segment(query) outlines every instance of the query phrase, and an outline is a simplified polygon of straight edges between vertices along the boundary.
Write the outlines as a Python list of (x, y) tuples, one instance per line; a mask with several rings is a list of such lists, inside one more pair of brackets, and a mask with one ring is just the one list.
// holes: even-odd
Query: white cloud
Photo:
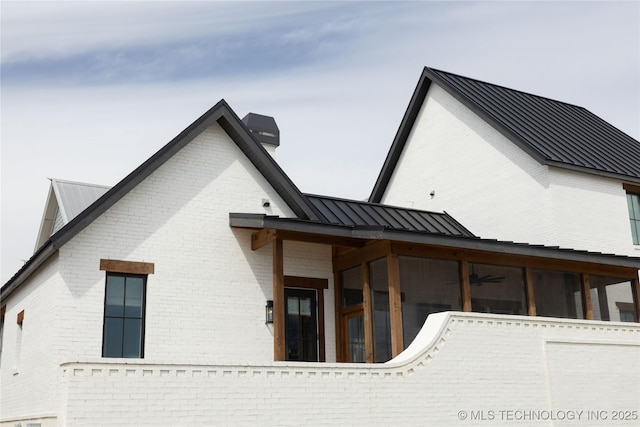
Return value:
[[(1, 220), (2, 280), (3, 284), (31, 254), (51, 177), (113, 185), (219, 100), (224, 97), (241, 117), (249, 111), (275, 116), (283, 137), (277, 156), (283, 168), (303, 191), (353, 198), (368, 197), (424, 65), (584, 106), (638, 139), (639, 135), (640, 4), (576, 3), (431, 2), (346, 4), (334, 3), (71, 3), (17, 4), (3, 1), (2, 6), (2, 66), (44, 58), (72, 57), (85, 54), (104, 58), (92, 72), (119, 73), (117, 84), (82, 84), (71, 77), (57, 81), (13, 79), (2, 87), (2, 193)], [(261, 61), (283, 61), (279, 68), (265, 62), (271, 73), (252, 63), (234, 72), (206, 74), (157, 80), (159, 67), (188, 68), (210, 53), (200, 40), (213, 37), (221, 55), (262, 52)], [(301, 55), (306, 52), (282, 50), (287, 43), (314, 48), (304, 61), (286, 63), (287, 55)], [(140, 46), (159, 55), (142, 63), (133, 56), (118, 58), (118, 52), (132, 52)], [(128, 74), (148, 72), (144, 84), (126, 80)], [(282, 30), (278, 38), (266, 37)]]

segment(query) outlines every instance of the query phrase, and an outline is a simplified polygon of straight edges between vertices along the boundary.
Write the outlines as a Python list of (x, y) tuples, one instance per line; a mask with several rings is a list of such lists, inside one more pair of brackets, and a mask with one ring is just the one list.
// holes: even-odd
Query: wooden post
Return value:
[(581, 274), (582, 284), (582, 294), (583, 310), (585, 319), (590, 320), (594, 320), (592, 305), (590, 289), (590, 282), (588, 274)]
[(342, 313), (342, 281), (341, 272), (334, 270), (334, 300), (335, 316), (336, 350), (336, 362), (347, 362), (347, 358), (343, 331), (344, 325)]
[(369, 271), (368, 265), (366, 262), (362, 264), (363, 294), (363, 316), (365, 340), (365, 359), (366, 363), (374, 363), (373, 338), (373, 333), (372, 304), (370, 284)]
[(285, 309), (284, 290), (283, 241), (279, 239), (275, 239), (272, 244), (273, 270), (273, 296), (274, 306), (273, 310), (274, 320), (274, 361), (283, 361), (286, 359), (285, 348)]
[(460, 260), (460, 274), (461, 286), (462, 308), (463, 312), (472, 312), (471, 295), (470, 283), (469, 272), (469, 268), (468, 261), (464, 260)]
[(536, 316), (537, 314), (535, 298), (534, 287), (534, 281), (532, 269), (527, 267), (525, 270), (525, 286), (527, 302), (527, 311), (529, 316)]
[(611, 321), (610, 317), (607, 292), (605, 285), (600, 285), (597, 287), (598, 293), (598, 301), (600, 313), (600, 320)]
[(632, 279), (631, 282), (632, 291), (633, 299), (635, 306), (635, 308), (636, 322), (640, 322), (640, 280), (638, 279)]
[(398, 256), (390, 252), (387, 256), (388, 278), (390, 317), (391, 337), (392, 357), (396, 357), (404, 350), (403, 341), (402, 310), (400, 282), (400, 277)]

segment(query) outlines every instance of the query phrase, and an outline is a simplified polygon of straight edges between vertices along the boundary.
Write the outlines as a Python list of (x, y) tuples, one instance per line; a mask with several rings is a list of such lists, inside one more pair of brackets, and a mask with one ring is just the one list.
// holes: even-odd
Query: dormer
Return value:
[(42, 220), (35, 245), (34, 252), (38, 250), (49, 238), (109, 190), (111, 187), (98, 185), (61, 180), (49, 178), (51, 183)]

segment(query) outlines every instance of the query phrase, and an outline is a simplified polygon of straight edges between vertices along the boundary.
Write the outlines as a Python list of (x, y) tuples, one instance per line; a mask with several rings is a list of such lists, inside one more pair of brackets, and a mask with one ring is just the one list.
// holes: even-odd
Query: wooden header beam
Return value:
[(256, 250), (270, 243), (275, 239), (294, 241), (335, 246), (350, 247), (360, 248), (365, 244), (361, 239), (357, 239), (346, 237), (319, 235), (315, 234), (296, 232), (283, 230), (267, 229), (263, 229), (252, 234), (251, 239), (251, 244), (252, 250)]
[(114, 273), (137, 274), (154, 274), (154, 263), (138, 262), (115, 260), (105, 259), (100, 259), (100, 270)]

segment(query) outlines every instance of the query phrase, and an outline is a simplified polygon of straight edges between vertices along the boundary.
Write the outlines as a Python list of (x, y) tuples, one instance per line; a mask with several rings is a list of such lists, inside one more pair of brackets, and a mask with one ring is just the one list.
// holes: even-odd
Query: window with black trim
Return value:
[(623, 184), (623, 188), (626, 192), (627, 203), (629, 215), (633, 245), (640, 245), (640, 186), (628, 184)]
[(118, 358), (144, 358), (144, 351), (145, 311), (146, 289), (147, 275), (142, 275), (115, 273), (107, 272), (106, 277), (103, 337), (102, 356)]
[(627, 193), (627, 199), (633, 242), (634, 245), (640, 245), (640, 194)]

